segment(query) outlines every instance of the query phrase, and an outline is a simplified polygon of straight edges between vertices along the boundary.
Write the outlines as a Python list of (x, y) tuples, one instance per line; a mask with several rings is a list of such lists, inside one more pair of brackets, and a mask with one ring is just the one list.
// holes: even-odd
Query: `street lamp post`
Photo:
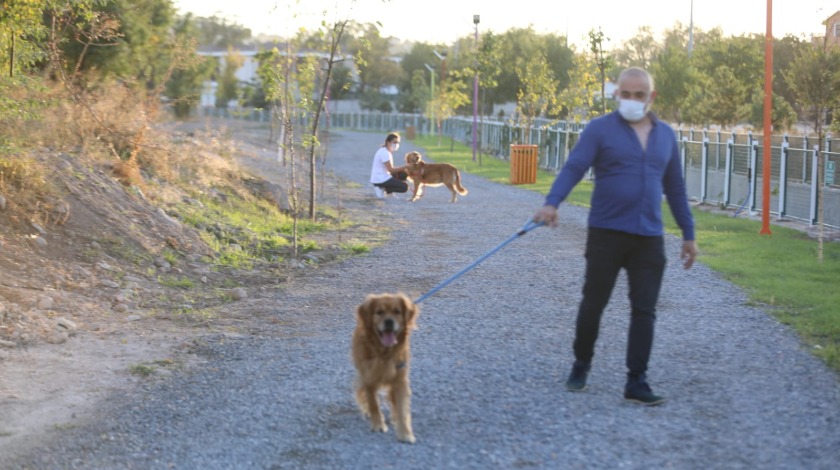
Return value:
[(440, 84), (441, 88), (443, 86), (443, 82), (445, 77), (446, 67), (446, 55), (447, 55), (446, 51), (440, 53), (434, 49), (433, 51), (434, 55), (441, 61)]
[(691, 58), (693, 50), (694, 39), (693, 28), (693, 0), (691, 0), (690, 5), (690, 17), (689, 34), (689, 38), (687, 50), (687, 54), (689, 58)]
[(428, 64), (423, 64), (430, 73), (431, 84), (430, 89), (430, 94), (429, 111), (431, 123), (430, 126), (430, 134), (434, 136), (435, 134), (434, 107), (433, 103), (435, 92), (435, 71), (433, 67)]
[(472, 137), (472, 159), (474, 163), (476, 161), (477, 145), (477, 125), (478, 103), (478, 85), (479, 81), (478, 76), (478, 66), (477, 62), (478, 44), (478, 26), (480, 19), (480, 15), (474, 15), (473, 20), (475, 27), (475, 48), (476, 53), (475, 66), (473, 90), (473, 114)]
[[(434, 55), (441, 61), (441, 65), (440, 80), (439, 86), (441, 90), (441, 94), (445, 94), (446, 89), (444, 87), (444, 83), (446, 68), (446, 50), (441, 53), (435, 50), (433, 50)], [(438, 117), (439, 120), (443, 117)], [(441, 131), (443, 129), (438, 129)]]

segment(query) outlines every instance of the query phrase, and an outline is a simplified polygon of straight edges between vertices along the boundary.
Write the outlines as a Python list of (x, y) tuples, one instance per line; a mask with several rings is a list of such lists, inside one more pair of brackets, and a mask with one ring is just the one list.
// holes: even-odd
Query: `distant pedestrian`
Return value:
[(624, 396), (627, 400), (649, 405), (661, 404), (665, 398), (653, 393), (647, 381), (646, 375), (653, 342), (656, 306), (666, 263), (663, 226), (661, 212), (663, 193), (682, 233), (681, 257), (685, 270), (692, 266), (698, 253), (695, 241), (693, 217), (689, 206), (679, 157), (678, 146), (673, 129), (649, 111), (656, 95), (653, 78), (644, 69), (633, 67), (621, 71), (618, 81), (619, 106), (617, 111), (592, 120), (584, 129), (568, 160), (554, 181), (543, 206), (534, 215), (535, 221), (557, 227), (557, 208), (591, 167), (595, 176), (589, 215), (585, 256), (586, 268), (582, 299), (579, 305), (573, 348), (575, 359), (565, 387), (572, 392), (585, 390), (603, 312), (609, 300), (619, 272), (623, 268), (627, 274), (631, 312), (626, 358), (627, 375)]
[(407, 174), (404, 167), (394, 167), (393, 158), (393, 153), (399, 149), (400, 141), (400, 134), (393, 132), (387, 135), (385, 142), (376, 152), (374, 156), (371, 170), (370, 181), (374, 186), (374, 190), (377, 197), (381, 198), (394, 193), (405, 193), (408, 189), (408, 185), (405, 180), (407, 179)]

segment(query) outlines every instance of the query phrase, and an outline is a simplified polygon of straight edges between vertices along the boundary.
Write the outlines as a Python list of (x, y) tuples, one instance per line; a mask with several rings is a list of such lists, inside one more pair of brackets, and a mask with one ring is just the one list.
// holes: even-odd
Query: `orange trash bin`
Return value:
[(511, 180), (511, 184), (532, 184), (536, 182), (538, 162), (538, 145), (510, 144)]

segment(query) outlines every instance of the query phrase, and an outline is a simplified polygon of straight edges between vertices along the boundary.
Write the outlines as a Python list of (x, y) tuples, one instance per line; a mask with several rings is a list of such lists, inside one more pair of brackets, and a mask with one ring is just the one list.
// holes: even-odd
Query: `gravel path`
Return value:
[[(649, 408), (625, 403), (622, 397), (628, 308), (624, 281), (620, 282), (605, 315), (588, 388), (585, 393), (567, 393), (562, 386), (570, 365), (574, 317), (581, 288), (586, 211), (562, 205), (560, 229), (539, 228), (518, 239), (425, 301), (413, 340), (412, 380), (415, 445), (398, 444), (393, 434), (372, 433), (354, 407), (349, 342), (354, 323), (353, 308), (369, 293), (403, 291), (415, 299), (516, 232), (543, 200), (536, 193), (463, 175), (469, 195), (450, 205), (446, 188), (430, 188), (417, 204), (401, 199), (373, 200), (366, 182), (372, 155), (384, 135), (340, 132), (331, 139), (328, 165), (340, 176), (364, 184), (353, 189), (347, 204), (363, 204), (393, 230), (391, 242), (337, 266), (315, 271), (260, 305), (272, 334), (208, 336), (191, 351), (202, 361), (196, 366), (102, 405), (102, 416), (83, 427), (66, 431), (22, 460), (0, 468), (145, 469), (455, 468), (460, 469), (525, 468), (834, 469), (840, 456), (840, 383), (837, 376), (810, 354), (794, 335), (701, 263), (687, 272), (678, 265), (678, 240), (668, 239), (669, 264), (661, 298), (657, 334), (648, 376), (655, 391), (669, 397), (665, 405)], [(416, 149), (405, 140), (399, 154)]]

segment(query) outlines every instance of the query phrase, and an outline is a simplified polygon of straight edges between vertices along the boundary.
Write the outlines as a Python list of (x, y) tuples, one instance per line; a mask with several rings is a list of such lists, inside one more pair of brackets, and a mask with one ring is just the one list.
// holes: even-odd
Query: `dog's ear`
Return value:
[(365, 299), (362, 303), (358, 305), (356, 309), (356, 313), (357, 321), (362, 324), (368, 324), (371, 316), (374, 305), (378, 297), (370, 293)]
[(419, 314), (419, 306), (413, 302), (406, 296), (403, 294), (399, 294), (402, 310), (404, 313), (406, 329), (417, 329), (416, 322), (416, 318)]

